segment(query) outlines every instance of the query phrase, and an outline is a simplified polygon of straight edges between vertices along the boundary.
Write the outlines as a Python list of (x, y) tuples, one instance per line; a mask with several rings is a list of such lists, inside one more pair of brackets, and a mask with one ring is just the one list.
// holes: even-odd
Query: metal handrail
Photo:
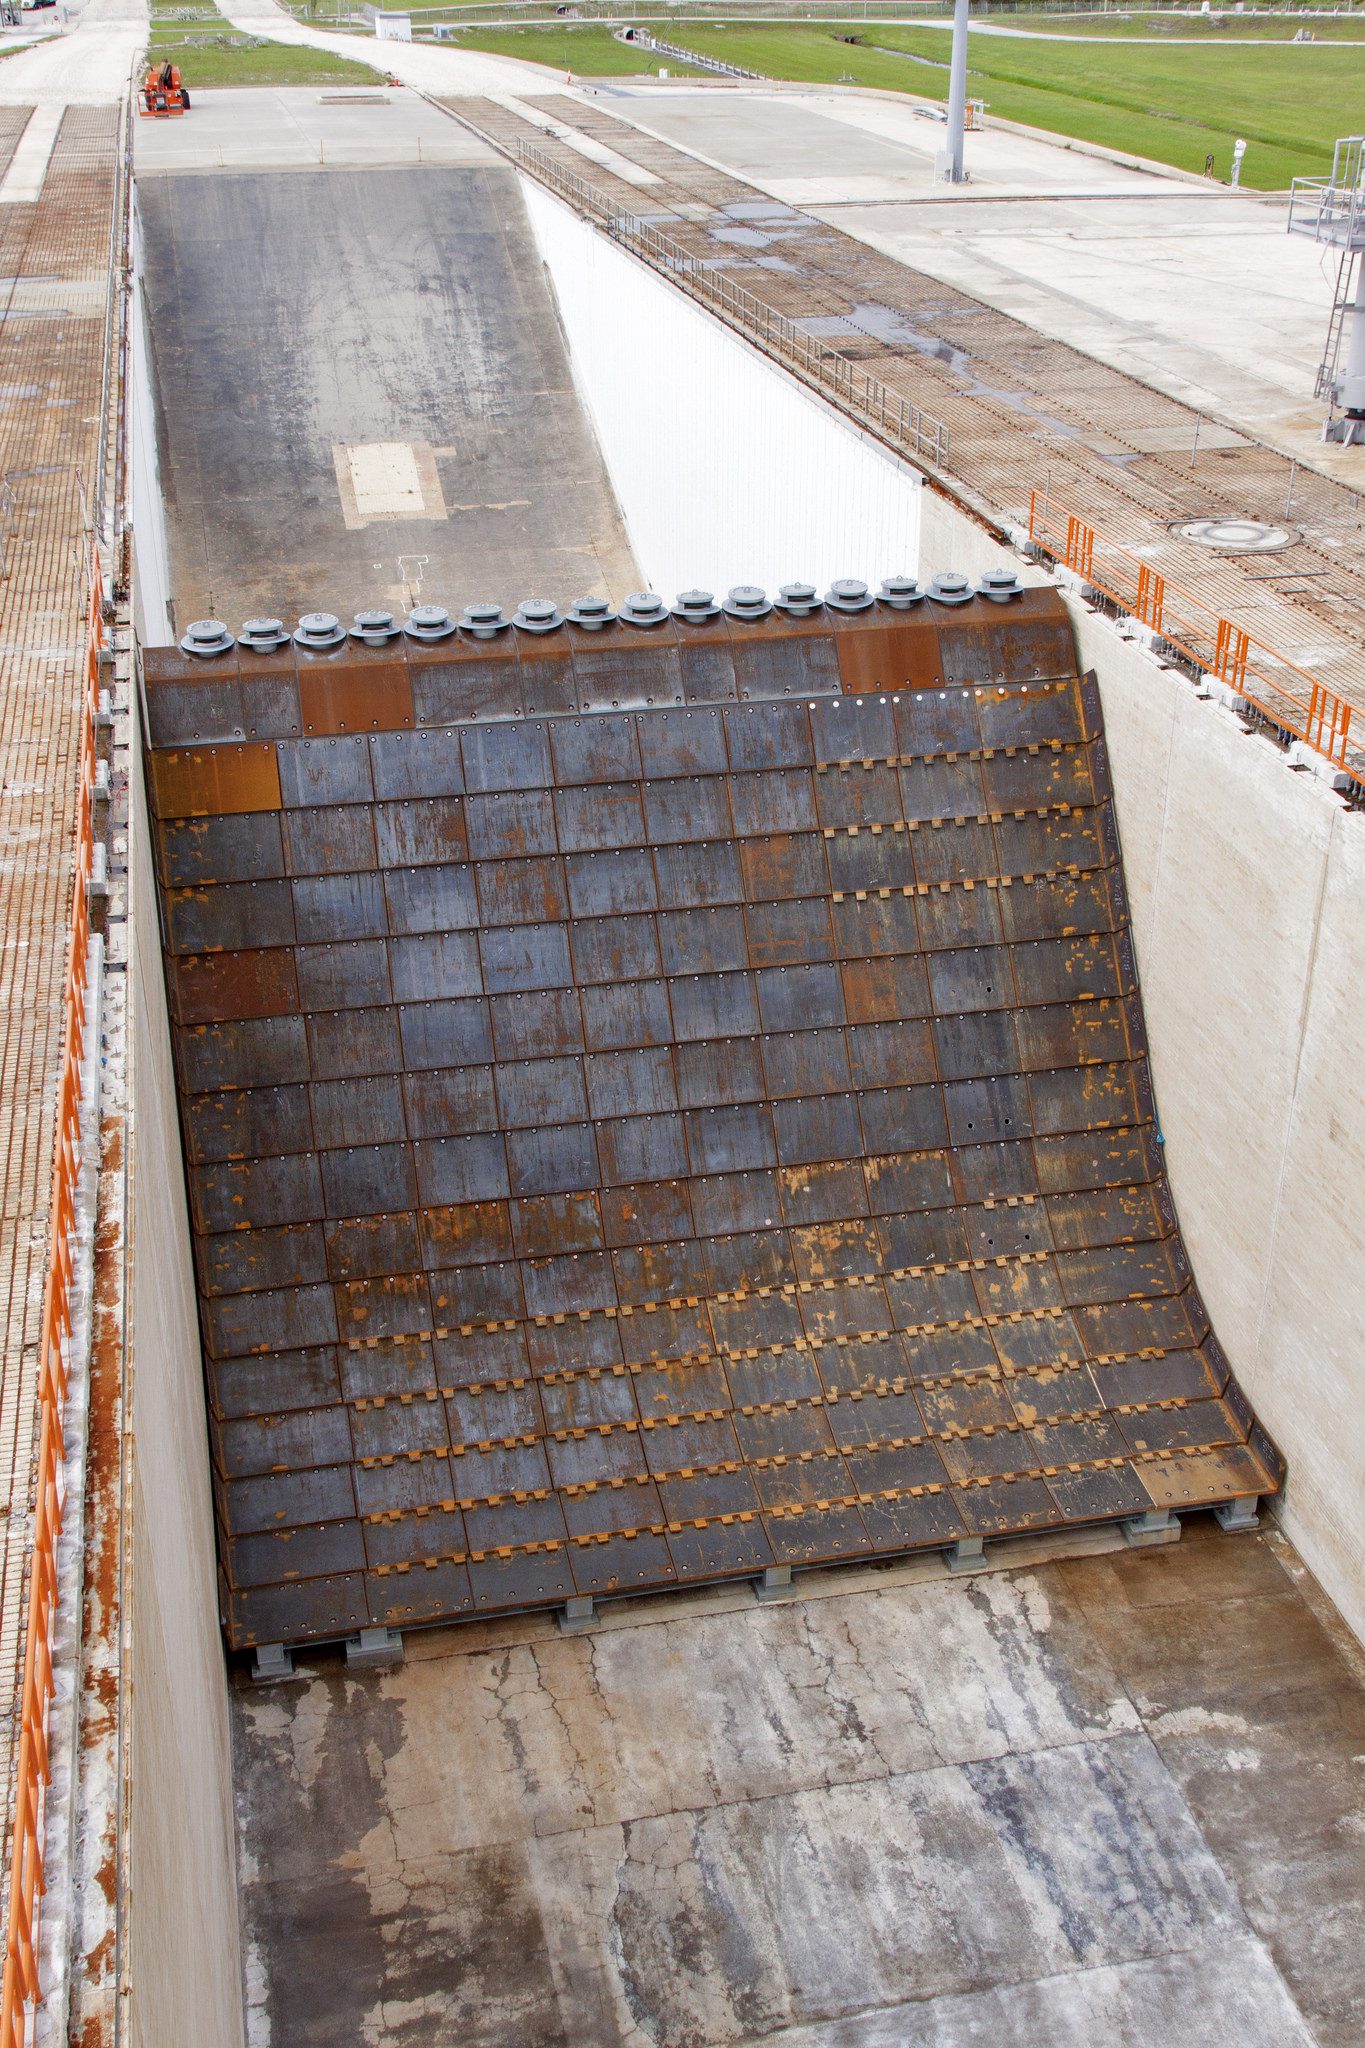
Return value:
[(49, 1258), (44, 1294), (39, 1357), (39, 1446), (22, 1685), (6, 1947), (0, 2006), (0, 2048), (25, 2048), (29, 2009), (41, 1999), (37, 1957), (39, 1902), (45, 1889), (43, 1865), (46, 1790), (50, 1782), (48, 1743), (49, 1711), (54, 1692), (53, 1647), (58, 1590), (57, 1555), (63, 1509), (64, 1420), (72, 1328), (73, 1236), (81, 1161), (81, 1067), (86, 1038), (94, 793), (100, 650), (104, 643), (102, 570), (94, 543), (90, 548), (85, 672), (82, 689), (75, 859), (64, 996), (65, 1025), (59, 1085), (49, 1228)]
[(1123, 613), (1138, 620), (1191, 664), (1223, 681), (1278, 730), (1303, 742), (1333, 765), (1359, 777), (1360, 769), (1347, 766), (1352, 707), (1306, 670), (1113, 541), (1057, 501), (1046, 488), (1031, 493), (1029, 537), (1036, 550), (1073, 571), (1083, 583), (1104, 595)]
[[(688, 293), (712, 307), (724, 321), (816, 388), (833, 392), (844, 410), (858, 413), (878, 435), (917, 460), (947, 467), (950, 439), (947, 426), (813, 338), (663, 232), (617, 209), (602, 191), (519, 137), (512, 153), (518, 164), (601, 226), (616, 241)], [(490, 135), (501, 149), (507, 146)]]

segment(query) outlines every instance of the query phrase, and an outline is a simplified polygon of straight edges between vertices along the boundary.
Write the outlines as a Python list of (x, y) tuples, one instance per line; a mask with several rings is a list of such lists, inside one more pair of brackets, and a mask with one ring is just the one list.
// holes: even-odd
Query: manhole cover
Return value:
[(1225, 552), (1270, 552), (1282, 549), (1291, 544), (1294, 537), (1287, 528), (1252, 519), (1201, 519), (1179, 524), (1174, 529), (1179, 537)]

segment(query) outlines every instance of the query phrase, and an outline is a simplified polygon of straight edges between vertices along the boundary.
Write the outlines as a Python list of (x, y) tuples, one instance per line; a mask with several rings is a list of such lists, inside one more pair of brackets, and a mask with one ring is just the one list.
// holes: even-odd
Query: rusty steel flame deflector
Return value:
[(1283, 1466), (1230, 1374), (1192, 1279), (1162, 1163), (1100, 712), (1057, 593), (1033, 589), (1006, 601), (728, 614), (343, 646), (144, 653), (151, 790), (207, 1376), (224, 1626), (234, 1648), (495, 1612), (1269, 1494)]

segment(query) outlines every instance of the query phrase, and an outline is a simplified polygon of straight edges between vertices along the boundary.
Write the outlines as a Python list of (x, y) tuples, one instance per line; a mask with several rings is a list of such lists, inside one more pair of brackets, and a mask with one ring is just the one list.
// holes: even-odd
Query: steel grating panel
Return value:
[[(150, 771), (204, 1334), (226, 1624), (232, 1645), (394, 1626), (1114, 1517), (1275, 1489), (1282, 1469), (1218, 1351), (1183, 1252), (1158, 1138), (1096, 690), (1072, 670), (1061, 600), (1036, 591), (1009, 603), (789, 622), (502, 636), (491, 655), (457, 641), (291, 676), (276, 662), (277, 731), (263, 745), (197, 746), (240, 667), (147, 651)], [(486, 718), (471, 718), (466, 684), (478, 669)]]

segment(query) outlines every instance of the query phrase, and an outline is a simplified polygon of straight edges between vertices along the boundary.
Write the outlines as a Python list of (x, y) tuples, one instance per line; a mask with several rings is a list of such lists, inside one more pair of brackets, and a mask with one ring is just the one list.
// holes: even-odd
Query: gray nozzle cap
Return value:
[(981, 596), (997, 602), (1004, 602), (1023, 594), (1023, 587), (1019, 582), (1017, 574), (1012, 568), (1001, 567), (983, 573), (979, 587)]
[(553, 599), (528, 598), (522, 601), (514, 615), (512, 624), (522, 630), (536, 634), (549, 633), (563, 624), (563, 619)]
[(872, 607), (875, 601), (864, 582), (856, 579), (838, 579), (832, 583), (824, 601), (831, 607), (846, 613), (855, 613)]
[(757, 586), (736, 586), (728, 592), (724, 605), (726, 615), (743, 620), (756, 620), (768, 614), (773, 607), (764, 590)]
[(347, 636), (335, 615), (322, 612), (315, 612), (301, 616), (293, 637), (296, 645), (316, 650), (329, 650), (344, 644)]
[(566, 616), (569, 621), (586, 630), (599, 630), (612, 623), (615, 616), (605, 598), (589, 596), (578, 600), (570, 607)]
[(721, 608), (716, 602), (712, 592), (697, 589), (680, 592), (673, 608), (673, 613), (677, 617), (701, 623), (719, 615)]
[(501, 605), (493, 603), (475, 603), (467, 606), (460, 622), (462, 628), (476, 638), (490, 639), (509, 628), (511, 622), (503, 618)]
[(894, 609), (907, 609), (923, 600), (925, 593), (921, 591), (915, 578), (901, 575), (892, 575), (883, 580), (878, 595), (882, 602)]
[(779, 609), (793, 616), (806, 616), (821, 608), (823, 602), (819, 597), (814, 586), (802, 583), (792, 583), (781, 587), (775, 601)]
[(290, 636), (284, 629), (283, 621), (277, 618), (253, 618), (244, 622), (238, 640), (239, 645), (263, 652), (270, 652), (289, 643)]
[(418, 641), (431, 641), (448, 637), (456, 631), (455, 624), (446, 608), (431, 604), (414, 606), (402, 629), (407, 636)]
[(380, 610), (366, 610), (354, 615), (351, 636), (369, 645), (378, 646), (399, 635), (403, 629), (395, 622), (392, 612)]
[(975, 594), (967, 578), (958, 572), (940, 572), (932, 578), (927, 594), (931, 600), (948, 605), (960, 605), (971, 601)]
[(649, 627), (665, 623), (671, 615), (669, 609), (658, 594), (651, 592), (632, 592), (625, 598), (619, 614), (623, 623), (639, 627)]
[(214, 618), (192, 622), (188, 627), (184, 638), (180, 643), (180, 651), (186, 654), (201, 657), (214, 656), (231, 650), (235, 646), (234, 638), (224, 623)]

